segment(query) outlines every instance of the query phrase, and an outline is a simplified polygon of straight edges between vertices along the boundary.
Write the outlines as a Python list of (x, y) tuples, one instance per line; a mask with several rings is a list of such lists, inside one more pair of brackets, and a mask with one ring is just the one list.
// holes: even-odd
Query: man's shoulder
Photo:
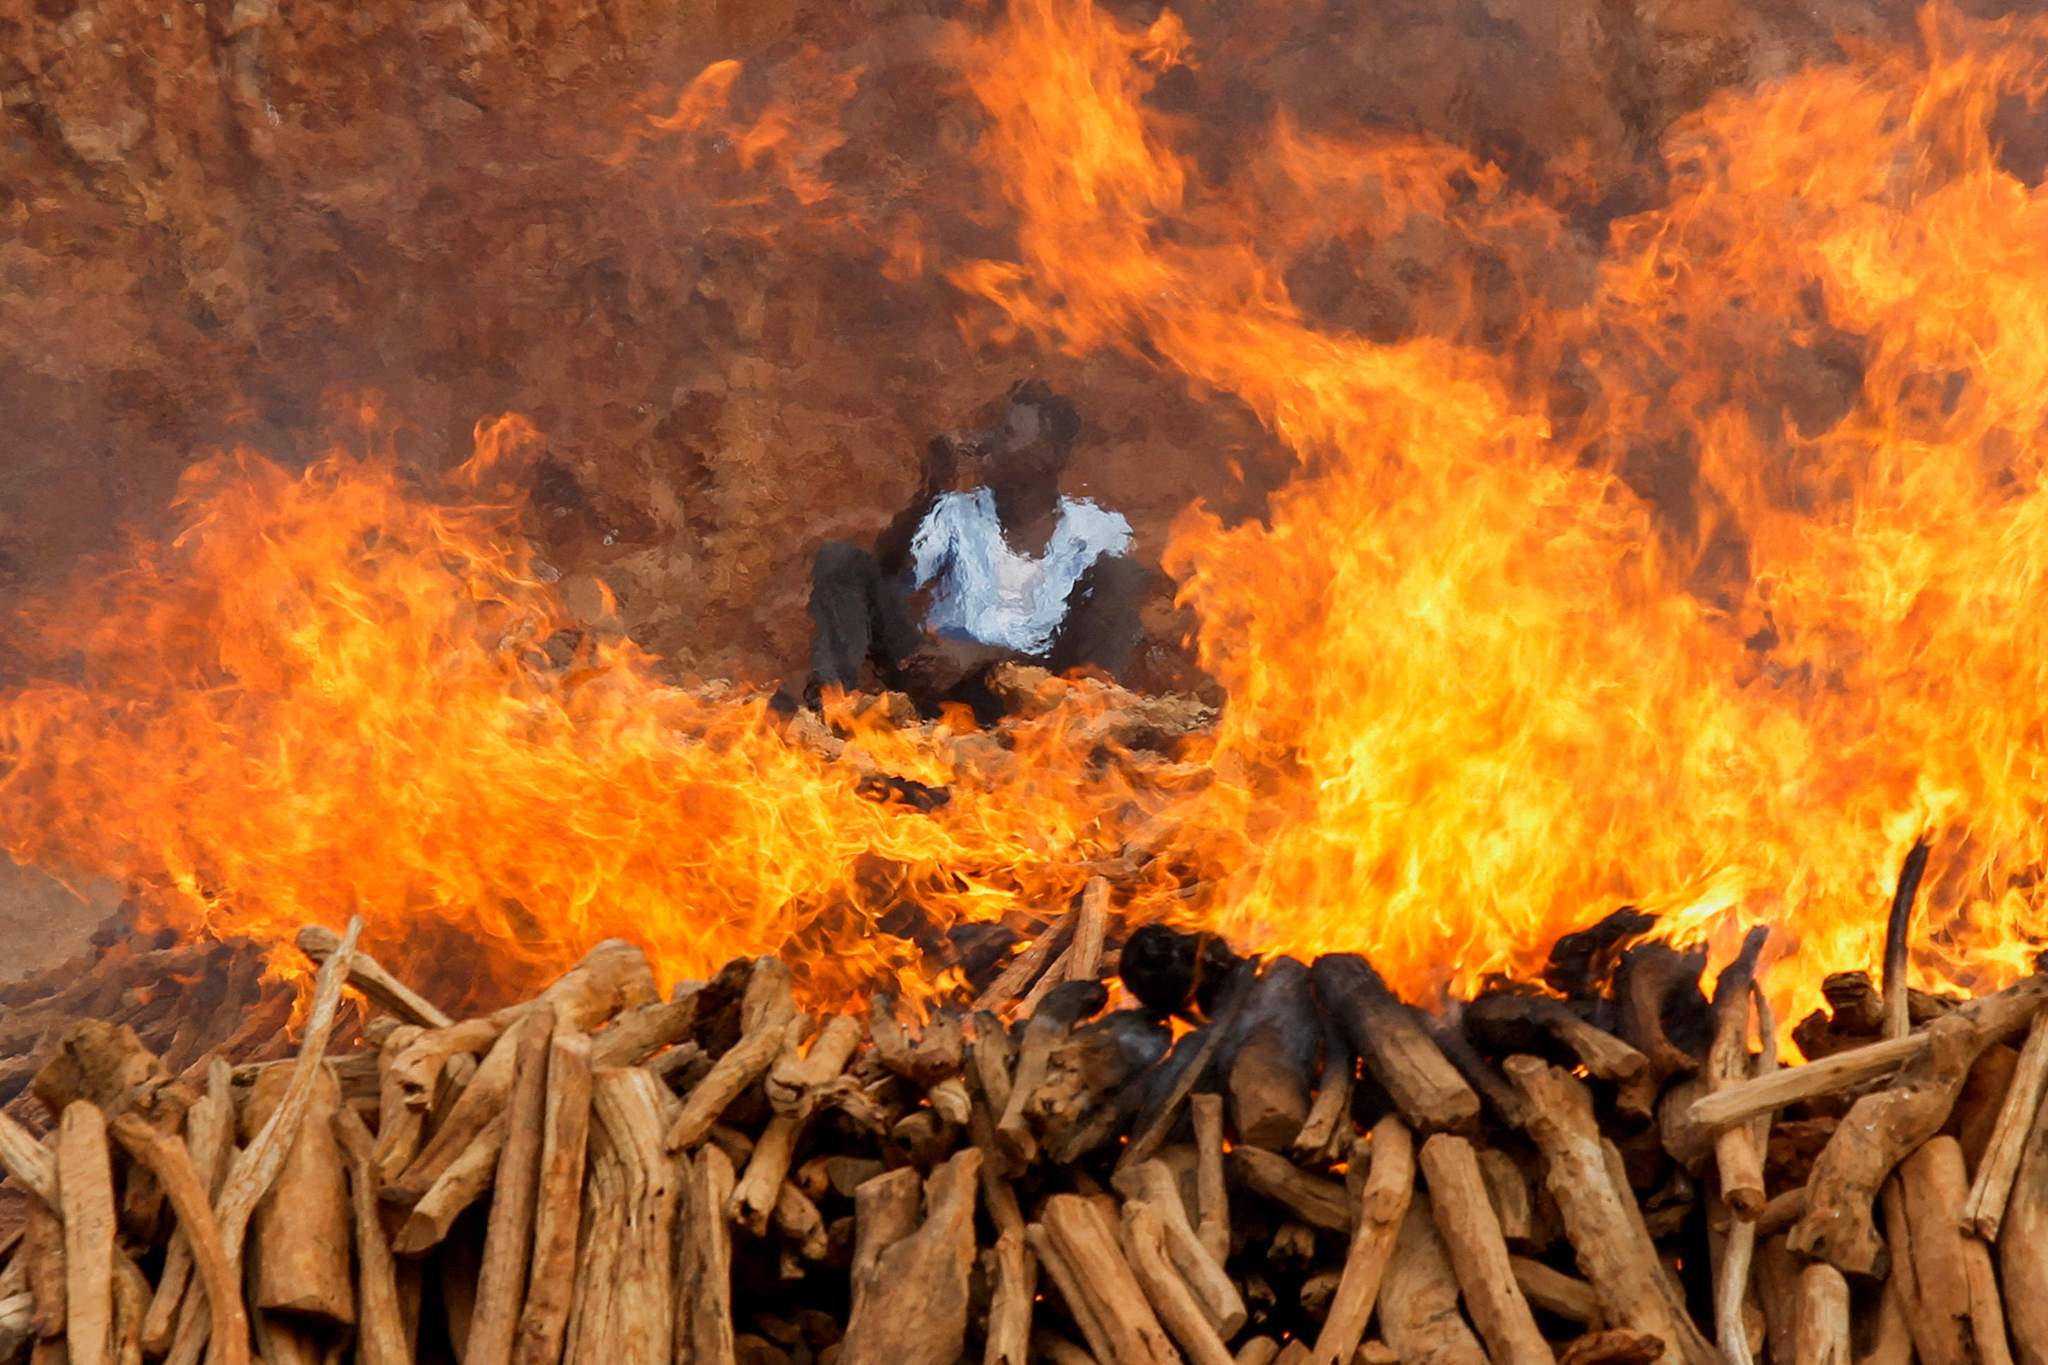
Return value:
[(1095, 543), (1106, 541), (1128, 541), (1132, 534), (1131, 526), (1123, 514), (1087, 498), (1071, 497), (1064, 499), (1066, 517), (1071, 528), (1085, 540)]

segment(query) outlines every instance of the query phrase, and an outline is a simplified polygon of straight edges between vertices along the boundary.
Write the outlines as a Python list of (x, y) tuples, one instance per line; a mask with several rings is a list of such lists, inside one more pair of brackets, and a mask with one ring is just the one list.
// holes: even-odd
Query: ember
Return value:
[[(1727, 53), (1667, 14), (1447, 13), (1418, 61), (1419, 17), (1335, 5), (875, 4), (687, 20), (567, 1), (432, 21), (464, 54), (415, 125), (380, 109), (382, 84), (297, 89), (293, 68), (359, 74), (316, 16), (147, 14), (117, 40), (108, 0), (29, 35), (19, 81), (25, 190), (6, 290), (67, 301), (14, 329), (47, 345), (0, 388), (30, 441), (80, 373), (127, 394), (117, 447), (178, 446), (177, 491), (112, 545), (5, 513), (0, 573), (16, 598), (0, 663), (0, 850), (54, 876), (123, 887), (122, 914), (78, 961), (0, 989), (0, 1158), (22, 1226), (0, 1219), (0, 1355), (313, 1358), (789, 1357), (1522, 1360), (1893, 1359), (2044, 1358), (2041, 981), (2048, 650), (2037, 600), (2048, 559), (2048, 214), (2042, 181), (2048, 20), (1831, 0), (1825, 22), (1730, 12)], [(1115, 495), (1058, 580), (1133, 638), (1147, 559), (1164, 565), (1135, 679), (991, 669), (971, 712), (891, 693), (785, 688), (802, 570), (820, 544), (869, 535), (915, 463), (881, 453), (957, 417), (969, 389), (1029, 394), (1066, 471)], [(219, 83), (201, 121), (100, 109), (131, 52)], [(98, 227), (74, 281), (64, 195), (136, 239), (132, 290)], [(956, 503), (996, 577), (1033, 566), (996, 510)], [(1504, 74), (1503, 31), (1542, 32), (1579, 75)], [(299, 179), (351, 103), (381, 116), (335, 169)], [(204, 187), (229, 163), (282, 197), (216, 216)], [(1037, 601), (1005, 638), (1063, 668)], [(338, 337), (383, 264), (390, 296), (358, 340)], [(857, 549), (840, 564), (856, 623), (879, 564)], [(991, 585), (947, 619), (1000, 617)]]

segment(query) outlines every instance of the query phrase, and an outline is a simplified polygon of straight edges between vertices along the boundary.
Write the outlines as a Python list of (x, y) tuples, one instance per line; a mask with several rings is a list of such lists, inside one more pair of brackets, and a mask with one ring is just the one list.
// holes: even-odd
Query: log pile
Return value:
[[(520, 1362), (1081, 1362), (1117, 1365), (1402, 1362), (2048, 1362), (2048, 1027), (2039, 1022), (2048, 976), (1967, 1002), (1912, 996), (1895, 1015), (1862, 977), (1830, 981), (1831, 1008), (1795, 1029), (1814, 1061), (1781, 1067), (1758, 976), (1761, 930), (1704, 993), (1699, 959), (1645, 938), (1648, 921), (1626, 913), (1558, 945), (1542, 992), (1502, 987), (1441, 1018), (1405, 1006), (1359, 956), (1258, 962), (1156, 924), (1125, 933), (1099, 880), (1031, 945), (977, 974), (974, 1000), (915, 1013), (879, 996), (863, 1015), (807, 1016), (777, 960), (743, 961), (663, 997), (637, 948), (606, 942), (533, 1000), (451, 1021), (341, 935), (308, 929), (300, 945), (321, 968), (295, 1056), (179, 1072), (130, 1026), (80, 1023), (32, 1082), (49, 1131), (0, 1118), (0, 1169), (26, 1193), (27, 1219), (0, 1242), (0, 1362)], [(345, 986), (369, 1002), (362, 1048), (340, 1053)]]

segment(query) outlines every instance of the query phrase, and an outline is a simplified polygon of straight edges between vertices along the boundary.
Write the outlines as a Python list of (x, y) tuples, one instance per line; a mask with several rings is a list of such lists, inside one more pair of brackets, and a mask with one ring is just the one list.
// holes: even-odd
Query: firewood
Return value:
[(1053, 1365), (1097, 1365), (1094, 1356), (1057, 1333), (1044, 1329), (1035, 1329), (1032, 1334), (1030, 1344), (1031, 1358), (1046, 1361)]
[(1993, 1132), (1975, 1169), (1975, 1177), (1962, 1211), (1963, 1222), (1985, 1243), (1996, 1243), (2029, 1133), (2041, 1122), (2043, 1085), (2048, 1085), (2048, 1016), (2036, 1015), (2012, 1078), (2004, 1096)]
[[(1749, 1043), (1752, 985), (1755, 979), (1757, 959), (1770, 933), (1761, 925), (1749, 931), (1737, 956), (1722, 970), (1711, 996), (1716, 1029), (1704, 1069), (1710, 1091), (1723, 1090), (1752, 1078), (1758, 1069), (1751, 1059)], [(1765, 1204), (1762, 1137), (1753, 1126), (1738, 1124), (1722, 1130), (1715, 1139), (1715, 1153), (1721, 1197), (1738, 1218), (1753, 1219)], [(1768, 1054), (1775, 1046), (1775, 1039), (1765, 1035), (1761, 1043)]]
[(1856, 1365), (1913, 1365), (1914, 1353), (1911, 1332), (1897, 1278), (1899, 1272), (1895, 1271), (1880, 1288), (1876, 1320), (1870, 1334), (1869, 1348), (1856, 1356)]
[[(618, 1348), (613, 1336), (616, 1320), (614, 1303), (618, 1282), (618, 1266), (626, 1219), (623, 1172), (609, 1148), (610, 1139), (593, 1119), (588, 1129), (588, 1164), (584, 1182), (582, 1232), (567, 1328), (563, 1365), (607, 1365)], [(694, 1169), (684, 1161), (684, 1231), (679, 1250), (679, 1314), (690, 1313), (688, 1269), (694, 1224), (689, 1207)], [(680, 1317), (676, 1348), (678, 1359), (688, 1359), (683, 1325), (688, 1317)], [(710, 1219), (721, 1231), (726, 1226), (722, 1217), (715, 1214)]]
[(1883, 1034), (1888, 1038), (1904, 1037), (1908, 1030), (1908, 1003), (1906, 974), (1911, 916), (1930, 850), (1929, 840), (1924, 835), (1916, 840), (1903, 862), (1887, 922), (1882, 975), (1884, 1018)]
[(1012, 1079), (1008, 1103), (996, 1123), (995, 1140), (1007, 1155), (1009, 1168), (1015, 1170), (1037, 1159), (1038, 1139), (1028, 1120), (1029, 1107), (1037, 1089), (1044, 1082), (1054, 1048), (1064, 1039), (1075, 1023), (1098, 1012), (1107, 1001), (1107, 990), (1097, 981), (1063, 983), (1045, 996), (1027, 1023)]
[[(410, 1024), (431, 1028), (445, 1028), (453, 1022), (447, 1015), (382, 966), (374, 957), (357, 949), (349, 969), (348, 982), (378, 1006)], [(322, 963), (339, 948), (341, 937), (323, 926), (309, 925), (300, 930), (295, 940), (298, 948), (317, 965)]]
[(1998, 1115), (2018, 1067), (2018, 1050), (2002, 1042), (1985, 1048), (1970, 1065), (1943, 1129), (1956, 1136), (1962, 1147), (1967, 1169), (1975, 1171), (1980, 1163), (1996, 1125)]
[(1350, 1240), (1339, 1283), (1310, 1355), (1314, 1365), (1348, 1365), (1363, 1336), (1414, 1200), (1415, 1158), (1412, 1137), (1399, 1120), (1389, 1116), (1375, 1125), (1370, 1143), (1354, 1143), (1351, 1162), (1366, 1165), (1366, 1178), (1358, 1184), (1348, 1229)]
[(1807, 1265), (1800, 1277), (1797, 1317), (1794, 1328), (1795, 1358), (1798, 1365), (1851, 1365), (1849, 1319), (1850, 1302), (1848, 1285), (1840, 1272), (1823, 1261)]
[(1032, 943), (1013, 957), (998, 977), (973, 1003), (973, 1011), (1003, 1011), (1026, 993), (1051, 961), (1064, 951), (1073, 938), (1079, 919), (1079, 910), (1069, 912), (1043, 930)]
[(1297, 1159), (1332, 1160), (1341, 1155), (1340, 1143), (1348, 1146), (1351, 1130), (1349, 1124), (1358, 1060), (1340, 1026), (1328, 1014), (1317, 1012), (1322, 1056), (1314, 1096), (1308, 1115), (1289, 1145)]
[(1308, 968), (1292, 958), (1280, 957), (1269, 962), (1249, 987), (1250, 995), (1244, 1010), (1223, 1043), (1217, 1059), (1230, 1107), (1232, 1127), (1239, 1142), (1276, 1151), (1282, 1150), (1298, 1136), (1309, 1117), (1311, 1072), (1320, 1030), (1319, 1019), (1308, 985)]
[(111, 1365), (113, 1349), (112, 1277), (116, 1227), (115, 1199), (105, 1116), (88, 1100), (74, 1100), (63, 1108), (58, 1131), (57, 1162), (63, 1234), (66, 1308), (63, 1334), (69, 1360), (82, 1365)]
[(1488, 1198), (1508, 1245), (1529, 1250), (1542, 1250), (1543, 1240), (1539, 1235), (1538, 1219), (1528, 1179), (1520, 1163), (1506, 1152), (1494, 1147), (1484, 1147), (1477, 1150), (1477, 1159)]
[(764, 1233), (787, 1175), (796, 1145), (819, 1091), (833, 1080), (844, 1067), (858, 1039), (858, 1026), (824, 1029), (812, 1052), (824, 1051), (813, 1066), (797, 1052), (801, 1038), (800, 1015), (791, 1018), (784, 1037), (781, 1059), (771, 1070), (783, 1072), (783, 1092), (795, 1097), (769, 1120), (735, 1188), (726, 1214), (758, 1237)]
[(1052, 990), (1065, 983), (1098, 980), (1109, 896), (1109, 883), (1099, 876), (1090, 880), (1075, 911), (1072, 938), (1065, 948), (1040, 975), (1018, 1005), (1018, 1012), (1027, 1017), (1034, 1014), (1039, 1003)]
[[(515, 1037), (501, 1030), (482, 1062), (411, 1163), (387, 1184), (391, 1197), (401, 1202), (420, 1201), (460, 1157), (473, 1162), (471, 1150), (502, 1116), (515, 1081), (522, 1038), (533, 1036), (530, 1032)], [(493, 1145), (491, 1155), (494, 1160), (498, 1149)]]
[(1234, 1357), (1236, 1365), (1269, 1365), (1278, 1356), (1281, 1346), (1276, 1339), (1266, 1336), (1254, 1336), (1242, 1343)]
[(773, 958), (758, 962), (748, 985), (742, 1012), (743, 1033), (739, 1041), (715, 1062), (711, 1070), (690, 1093), (667, 1135), (669, 1149), (682, 1152), (699, 1144), (730, 1102), (765, 1073), (782, 1049), (786, 1029), (795, 1012), (788, 968)]
[[(257, 1250), (250, 1303), (255, 1308), (320, 1317), (339, 1326), (354, 1322), (354, 1279), (349, 1256), (351, 1218), (342, 1157), (332, 1132), (332, 1119), (339, 1109), (339, 1087), (329, 1068), (316, 1070), (296, 1140), (292, 1143), (272, 1188), (253, 1213), (249, 1245)], [(270, 1071), (260, 1078), (242, 1111), (243, 1136), (251, 1138), (274, 1113), (292, 1079), (288, 1071)]]
[(1674, 1308), (1653, 1247), (1631, 1196), (1613, 1180), (1585, 1088), (1566, 1073), (1524, 1056), (1507, 1061), (1508, 1078), (1520, 1089), (1530, 1111), (1529, 1132), (1544, 1157), (1547, 1187), (1556, 1201), (1583, 1274), (1599, 1295), (1606, 1322), (1654, 1334), (1667, 1345), (1667, 1360), (1705, 1363), (1714, 1357), (1691, 1348), (1690, 1338), (1696, 1337)]
[(1222, 1137), (1223, 1121), (1221, 1097), (1213, 1095), (1195, 1095), (1190, 1102), (1196, 1145), (1197, 1232), (1203, 1247), (1219, 1265), (1227, 1258), (1230, 1242), (1230, 1213), (1224, 1179)]
[(2006, 1205), (1997, 1245), (2005, 1306), (2017, 1359), (2024, 1365), (2048, 1365), (2048, 1257), (2042, 1257), (2040, 1248), (2048, 1245), (2048, 1104), (2043, 1104), (2027, 1134), (2021, 1159)]
[(1054, 1274), (1063, 1296), (1076, 1311), (1094, 1354), (1106, 1365), (1173, 1365), (1180, 1360), (1122, 1252), (1111, 1222), (1093, 1202), (1076, 1195), (1054, 1195), (1046, 1201), (1041, 1213), (1044, 1238), (1053, 1251), (1050, 1257), (1041, 1252), (1041, 1259)]
[(586, 1034), (566, 1028), (552, 1036), (548, 1045), (530, 1264), (524, 1299), (513, 1340), (512, 1358), (519, 1365), (542, 1365), (560, 1358), (575, 1279), (576, 1246), (582, 1218), (582, 1186), (591, 1114), (594, 1047)]
[(1435, 1225), (1447, 1249), (1471, 1318), (1493, 1357), (1534, 1363), (1553, 1359), (1512, 1273), (1507, 1247), (1491, 1205), (1471, 1143), (1455, 1135), (1437, 1134), (1424, 1143), (1419, 1156), (1431, 1196)]
[(347, 1167), (354, 1229), (357, 1274), (356, 1353), (361, 1365), (409, 1365), (414, 1355), (400, 1298), (396, 1268), (379, 1210), (372, 1135), (354, 1111), (343, 1108), (332, 1117), (331, 1126)]
[[(651, 1074), (639, 1067), (598, 1070), (593, 1079), (592, 1111), (607, 1140), (603, 1148), (621, 1171), (625, 1220), (617, 1262), (618, 1285), (612, 1297), (613, 1337), (621, 1365), (657, 1365), (669, 1359), (676, 1330), (674, 1231), (681, 1194), (679, 1171), (663, 1147), (665, 1093)], [(514, 1242), (514, 1272), (502, 1282), (523, 1287), (524, 1242)], [(481, 1295), (491, 1285), (488, 1241), (484, 1276), (480, 1278), (479, 1317), (494, 1306)], [(474, 1334), (465, 1362), (475, 1358), (483, 1340), (480, 1330)], [(512, 1333), (509, 1321), (502, 1333), (504, 1352), (509, 1359)]]
[[(1409, 1205), (1392, 1248), (1378, 1298), (1380, 1324), (1388, 1342), (1405, 1365), (1487, 1365), (1488, 1357), (1459, 1310), (1459, 1288), (1435, 1227), (1428, 1195), (1417, 1194)], [(1337, 1357), (1318, 1357), (1326, 1362)]]
[(1910, 1264), (1899, 1268), (1908, 1275), (1908, 1301), (1918, 1303), (1911, 1327), (1919, 1356), (1930, 1365), (2004, 1358), (2003, 1322), (1996, 1324), (1998, 1349), (1987, 1358), (1981, 1349), (1993, 1333), (1973, 1334), (1971, 1280), (1967, 1251), (1985, 1249), (1964, 1235), (1955, 1216), (1967, 1189), (1960, 1148), (1953, 1137), (1935, 1137), (1905, 1157), (1898, 1167), (1897, 1192), (1902, 1203), (1910, 1253)]
[(1401, 1110), (1409, 1125), (1423, 1132), (1447, 1131), (1468, 1132), (1477, 1126), (1479, 1099), (1416, 1020), (1412, 1011), (1391, 992), (1369, 962), (1354, 954), (1327, 954), (1317, 959), (1310, 972), (1317, 1001), (1344, 1026), (1352, 1045)]
[(1791, 1232), (1790, 1245), (1795, 1252), (1832, 1263), (1846, 1272), (1867, 1276), (1879, 1272), (1884, 1246), (1874, 1227), (1873, 1201), (1886, 1176), (1902, 1158), (1941, 1128), (1971, 1062), (1992, 1041), (1993, 1019), (1960, 1010), (1928, 1026), (1928, 1048), (1907, 1064), (1889, 1088), (1858, 1100), (1812, 1168), (1807, 1213)]
[(19, 1355), (25, 1355), (34, 1337), (34, 1296), (24, 1291), (0, 1296), (0, 1360), (14, 1360)]
[(38, 1201), (30, 1203), (26, 1210), (21, 1255), (26, 1264), (27, 1283), (34, 1305), (32, 1317), (35, 1338), (43, 1341), (60, 1339), (64, 1336), (67, 1313), (67, 1275), (63, 1225), (55, 1202), (47, 1205)]
[(1122, 1210), (1122, 1244), (1127, 1261), (1145, 1296), (1172, 1337), (1195, 1365), (1232, 1365), (1232, 1356), (1205, 1311), (1169, 1258), (1161, 1218), (1144, 1200), (1127, 1203)]
[(1525, 1105), (1519, 1095), (1491, 1062), (1480, 1054), (1461, 1025), (1446, 1018), (1439, 1018), (1424, 1025), (1430, 1038), (1457, 1072), (1493, 1112), (1512, 1130), (1520, 1131), (1526, 1122)]
[(197, 1095), (162, 1065), (157, 1055), (142, 1043), (132, 1028), (88, 1017), (72, 1023), (63, 1033), (57, 1050), (37, 1073), (31, 1088), (52, 1114), (58, 1114), (73, 1101), (88, 1100), (109, 1119), (134, 1110), (170, 1129)]
[(621, 1013), (606, 1027), (591, 1036), (591, 1066), (596, 1070), (639, 1064), (660, 1050), (688, 1039), (697, 1021), (702, 985), (695, 989), (679, 991), (674, 999), (643, 1004)]
[(805, 1260), (822, 1261), (828, 1254), (828, 1241), (825, 1222), (817, 1206), (795, 1184), (784, 1182), (771, 1211), (771, 1218), (777, 1233)]
[(1176, 1178), (1164, 1163), (1155, 1159), (1117, 1173), (1115, 1183), (1128, 1200), (1146, 1204), (1160, 1223), (1168, 1257), (1192, 1294), (1212, 1329), (1225, 1341), (1233, 1338), (1246, 1322), (1246, 1307), (1238, 1290), (1221, 1262), (1190, 1224)]
[(1599, 1298), (1590, 1285), (1536, 1260), (1521, 1256), (1510, 1257), (1510, 1266), (1516, 1282), (1531, 1305), (1561, 1319), (1597, 1330), (1602, 1320)]
[(1155, 1069), (1155, 1075), (1172, 1077), (1160, 1094), (1147, 1100), (1147, 1107), (1120, 1159), (1120, 1164), (1135, 1164), (1156, 1154), (1178, 1121), (1182, 1104), (1205, 1079), (1223, 1041), (1249, 999), (1249, 971), (1241, 964), (1218, 995), (1218, 1011), (1214, 1024), (1179, 1038), (1165, 1063)]
[(973, 1215), (980, 1153), (968, 1148), (948, 1160), (931, 1176), (924, 1223), (879, 1252), (868, 1291), (858, 1297), (848, 1323), (839, 1358), (843, 1365), (949, 1365), (960, 1358), (965, 1339), (968, 1304), (968, 1276), (974, 1257)]
[(1636, 944), (1623, 957), (1615, 975), (1614, 991), (1621, 1005), (1618, 1034), (1647, 1057), (1650, 1064), (1649, 1074), (1659, 1081), (1690, 1074), (1698, 1067), (1699, 1057), (1672, 1039), (1665, 1023), (1676, 1002), (1698, 997), (1698, 981), (1705, 955), (1682, 953), (1664, 943), (1652, 941)]
[[(129, 1157), (155, 1176), (178, 1219), (178, 1229), (205, 1291), (212, 1337), (223, 1345), (224, 1361), (247, 1361), (248, 1328), (242, 1306), (242, 1290), (227, 1263), (205, 1180), (183, 1142), (161, 1132), (136, 1115), (124, 1115), (114, 1120), (110, 1130)], [(214, 1140), (225, 1142), (225, 1114)]]
[(509, 1365), (526, 1288), (543, 1139), (549, 1050), (555, 1020), (551, 1014), (534, 1012), (508, 1028), (506, 1038), (515, 1039), (514, 1076), (506, 1109), (506, 1136), (496, 1164), (470, 1336), (464, 1356), (465, 1365)]
[(729, 1225), (723, 1214), (734, 1180), (731, 1162), (715, 1144), (705, 1144), (688, 1163), (682, 1207), (681, 1249), (678, 1272), (677, 1356), (698, 1365), (736, 1365), (735, 1330), (732, 1315), (731, 1253)]
[(24, 1127), (4, 1111), (0, 1111), (0, 1171), (18, 1181), (46, 1206), (54, 1209), (58, 1201), (56, 1164), (50, 1152)]
[(1559, 1356), (1560, 1365), (1647, 1365), (1659, 1359), (1666, 1345), (1652, 1334), (1624, 1329), (1607, 1329), (1586, 1334), (1572, 1341)]
[[(1928, 1052), (1932, 1031), (1921, 1031), (1899, 1039), (1886, 1039), (1722, 1090), (1698, 1099), (1692, 1107), (1693, 1120), (1718, 1129), (1791, 1104), (1841, 1092), (1895, 1072)], [(2007, 989), (1967, 1003), (1948, 1016), (1967, 1026), (1984, 1046), (2003, 1041), (2029, 1026), (2048, 994), (2048, 976), (2035, 976)]]
[(878, 1288), (882, 1253), (909, 1234), (916, 1227), (921, 1183), (916, 1170), (899, 1168), (868, 1180), (855, 1191), (856, 1238), (851, 1276), (854, 1311)]
[(1309, 1225), (1342, 1234), (1350, 1230), (1351, 1216), (1343, 1185), (1305, 1172), (1286, 1159), (1259, 1148), (1234, 1147), (1230, 1156), (1245, 1186), (1283, 1206)]
[(413, 1206), (393, 1241), (394, 1250), (403, 1255), (417, 1255), (442, 1242), (456, 1221), (491, 1185), (508, 1132), (507, 1114), (501, 1109), (463, 1152), (443, 1170), (439, 1178)]
[(820, 1093), (844, 1071), (862, 1038), (861, 1024), (851, 1016), (839, 1015), (827, 1020), (805, 1054), (786, 1050), (770, 1068), (764, 1088), (777, 1115), (807, 1115), (816, 1105)]
[(1530, 1051), (1531, 1035), (1541, 1032), (1565, 1047), (1594, 1078), (1620, 1084), (1648, 1071), (1649, 1059), (1632, 1045), (1593, 1024), (1563, 1001), (1541, 996), (1498, 992), (1481, 996), (1467, 1004), (1463, 1012), (1464, 1026), (1496, 1053)]

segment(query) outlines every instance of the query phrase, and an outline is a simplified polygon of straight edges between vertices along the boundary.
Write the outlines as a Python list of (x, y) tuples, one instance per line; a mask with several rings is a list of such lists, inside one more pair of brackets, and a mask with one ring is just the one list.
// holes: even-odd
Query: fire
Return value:
[[(951, 923), (1054, 910), (1134, 841), (1199, 880), (1196, 899), (1149, 880), (1120, 888), (1131, 914), (1195, 918), (1256, 951), (1364, 950), (1412, 998), (1471, 990), (1495, 972), (1531, 978), (1556, 937), (1628, 902), (1658, 913), (1666, 932), (1726, 951), (1750, 924), (1773, 924), (1778, 1018), (1796, 1020), (1828, 971), (1876, 963), (1893, 879), (1916, 838), (1935, 841), (1913, 968), (1922, 987), (2008, 980), (2042, 942), (2048, 631), (2037, 608), (2048, 563), (2048, 188), (2019, 178), (1988, 131), (2001, 106), (2048, 90), (2048, 21), (1984, 23), (1929, 9), (1916, 42), (1717, 98), (1666, 133), (1661, 202), (1611, 225), (1597, 270), (1564, 268), (1569, 179), (1531, 187), (1462, 149), (1399, 133), (1354, 141), (1277, 122), (1234, 175), (1208, 179), (1149, 93), (1204, 53), (1170, 12), (1141, 31), (1076, 0), (1013, 0), (992, 29), (952, 24), (937, 47), (984, 114), (975, 154), (1007, 203), (1010, 252), (962, 261), (902, 209), (833, 180), (856, 73), (801, 54), (797, 101), (739, 115), (742, 67), (721, 62), (635, 124), (615, 167), (669, 148), (673, 171), (767, 241), (813, 220), (876, 244), (888, 280), (943, 270), (990, 344), (1144, 355), (1175, 379), (1248, 406), (1300, 461), (1264, 520), (1231, 526), (1199, 506), (1180, 518), (1165, 558), (1228, 703), (1212, 747), (1172, 763), (1102, 742), (1085, 687), (1000, 741), (953, 726), (908, 736), (837, 705), (845, 745), (811, 743), (741, 688), (680, 684), (626, 641), (577, 639), (519, 525), (519, 472), (539, 437), (516, 417), (482, 424), (472, 460), (441, 478), (410, 476), (387, 450), (334, 451), (298, 475), (244, 451), (194, 465), (179, 499), (180, 535), (30, 611), (29, 682), (0, 698), (0, 841), (19, 859), (128, 877), (151, 912), (181, 928), (285, 938), (302, 922), (365, 913), (379, 952), (429, 968), (457, 935), (494, 943), (492, 992), (524, 985), (611, 934), (643, 941), (670, 976), (700, 975), (735, 953), (784, 952), (821, 1000), (920, 975), (916, 937)], [(1316, 319), (1289, 292), (1289, 262), (1327, 236), (1381, 247), (1427, 229), (1444, 264), (1402, 340), (1375, 340)], [(858, 779), (876, 769), (950, 789), (952, 801), (929, 812), (869, 799)]]

